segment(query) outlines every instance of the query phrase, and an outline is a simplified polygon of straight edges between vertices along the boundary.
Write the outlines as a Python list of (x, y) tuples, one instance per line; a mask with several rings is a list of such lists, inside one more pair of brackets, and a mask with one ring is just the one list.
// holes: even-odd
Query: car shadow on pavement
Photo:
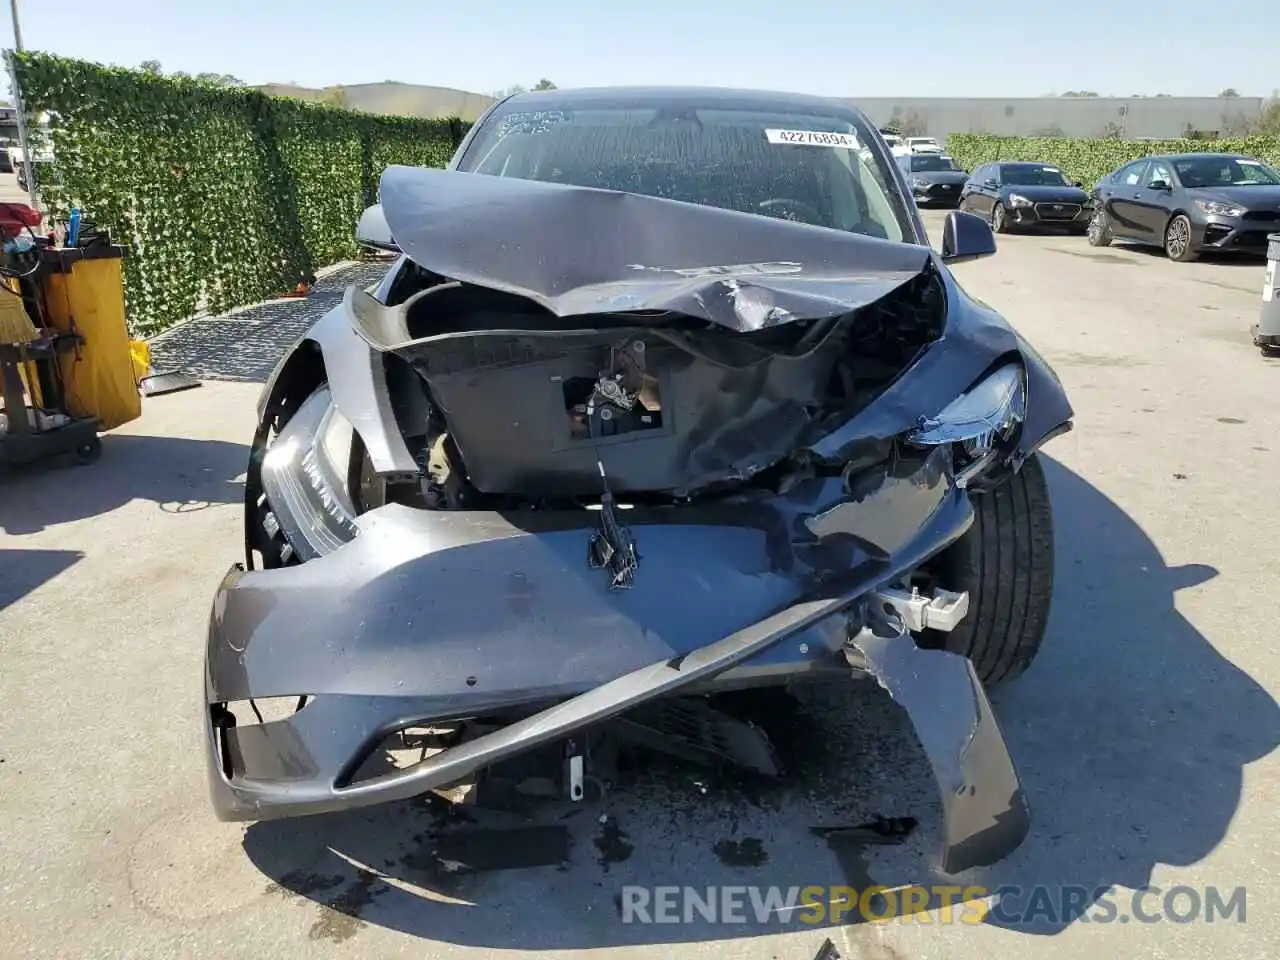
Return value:
[[(1055, 902), (1061, 889), (1148, 886), (1156, 864), (1194, 864), (1222, 841), (1240, 802), (1243, 768), (1280, 744), (1280, 708), (1264, 689), (1222, 655), (1175, 607), (1176, 592), (1217, 575), (1211, 566), (1167, 567), (1156, 545), (1117, 505), (1079, 476), (1048, 461), (1057, 525), (1057, 589), (1046, 647), (1027, 675), (995, 693), (996, 708), (1032, 807), (1032, 835), (1002, 862), (952, 877), (937, 869), (942, 824), (936, 789), (904, 714), (871, 683), (802, 689), (773, 701), (761, 717), (791, 770), (779, 783), (757, 784), (663, 762), (633, 772), (598, 802), (552, 803), (532, 817), (451, 810), (426, 799), (331, 815), (252, 824), (243, 837), (246, 854), (271, 881), (268, 889), (312, 902), (316, 909), (312, 938), (344, 940), (373, 924), (434, 941), (494, 949), (553, 950), (724, 940), (797, 930), (796, 955), (809, 959), (834, 922), (831, 913), (790, 909), (769, 897), (768, 887), (840, 886), (959, 884), (986, 888), (1047, 886)], [(738, 887), (739, 915), (726, 922), (676, 899), (674, 923), (646, 923), (629, 885), (657, 886)], [(866, 823), (880, 816), (915, 818), (919, 827), (899, 845), (840, 845), (813, 828)], [(1030, 934), (1057, 934), (1090, 908), (1073, 892), (1070, 906), (1024, 922), (1016, 903), (1001, 911), (1001, 925)]]
[(216, 440), (107, 433), (102, 436), (102, 454), (93, 464), (76, 465), (67, 458), (54, 458), (0, 476), (0, 530), (11, 536), (36, 533), (47, 527), (101, 515), (136, 499), (151, 500), (167, 512), (190, 512), (214, 505), (240, 503), (244, 497), (241, 479), (248, 463), (249, 447), (245, 444)]
[[(1212, 265), (1232, 266), (1258, 269), (1266, 268), (1266, 253), (1237, 252), (1213, 250), (1204, 250), (1194, 262)], [(1117, 240), (1112, 244), (1115, 248), (1134, 252), (1154, 259), (1167, 261), (1168, 257), (1163, 247), (1157, 245), (1128, 242)]]
[(0, 549), (0, 611), (64, 572), (84, 557), (84, 552), (74, 550)]

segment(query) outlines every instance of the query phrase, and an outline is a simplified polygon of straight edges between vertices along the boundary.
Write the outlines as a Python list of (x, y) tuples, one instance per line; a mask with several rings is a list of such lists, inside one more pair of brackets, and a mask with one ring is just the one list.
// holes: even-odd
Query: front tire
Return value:
[(1096, 210), (1087, 228), (1087, 235), (1090, 245), (1096, 247), (1106, 247), (1112, 243), (1114, 236), (1105, 210)]
[(1054, 538), (1052, 512), (1047, 483), (1039, 455), (1032, 455), (1017, 473), (992, 491), (974, 495), (975, 522), (968, 532), (939, 557), (935, 569), (939, 583), (949, 589), (969, 591), (970, 613), (949, 633), (928, 632), (923, 639), (925, 646), (939, 647), (970, 658), (982, 683), (989, 687), (1012, 680), (1024, 672), (1040, 650), (1047, 625), (1054, 584)]
[(1169, 259), (1176, 262), (1192, 262), (1198, 258), (1198, 253), (1195, 249), (1192, 240), (1190, 219), (1184, 214), (1178, 214), (1171, 218), (1166, 227), (1164, 241), (1165, 250)]

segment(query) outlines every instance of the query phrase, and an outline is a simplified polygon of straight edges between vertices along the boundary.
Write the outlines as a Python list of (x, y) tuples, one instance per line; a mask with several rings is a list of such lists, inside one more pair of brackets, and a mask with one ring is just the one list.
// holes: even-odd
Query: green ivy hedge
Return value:
[(1254, 157), (1274, 166), (1280, 166), (1280, 138), (1269, 137), (1211, 140), (1174, 139), (1151, 141), (1112, 139), (1014, 138), (969, 134), (952, 134), (947, 139), (948, 152), (959, 167), (972, 171), (980, 164), (1001, 160), (1021, 160), (1048, 163), (1059, 167), (1072, 179), (1079, 179), (1088, 189), (1105, 175), (1127, 162), (1152, 154), (1203, 152), (1238, 153)]
[(239, 89), (28, 52), (15, 55), (15, 69), (28, 118), (51, 111), (54, 165), (40, 176), (41, 196), (53, 218), (64, 219), (73, 205), (130, 250), (124, 265), (126, 306), (133, 335), (152, 335), (204, 310), (217, 313), (292, 291), (319, 268), (357, 255), (353, 232), (361, 211), (376, 200), (381, 171), (389, 164), (444, 166), (467, 128), (460, 120), (381, 117)]

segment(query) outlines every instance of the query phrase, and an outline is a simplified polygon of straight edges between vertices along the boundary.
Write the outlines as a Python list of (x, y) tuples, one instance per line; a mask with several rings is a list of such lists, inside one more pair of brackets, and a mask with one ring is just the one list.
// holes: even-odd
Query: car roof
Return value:
[(1140, 158), (1147, 160), (1163, 160), (1174, 161), (1200, 158), (1223, 159), (1252, 159), (1242, 154), (1230, 153), (1188, 152), (1176, 154), (1156, 155)]
[(807, 110), (830, 115), (854, 116), (871, 126), (864, 113), (847, 100), (782, 91), (736, 88), (685, 86), (614, 86), (522, 92), (503, 101), (504, 105), (527, 105), (531, 109), (564, 109), (617, 106), (626, 104), (645, 105), (695, 105), (707, 108), (772, 110), (782, 112), (802, 112)]
[(1016, 168), (1035, 168), (1052, 167), (1057, 169), (1055, 164), (1044, 162), (1014, 161), (1002, 161), (997, 164), (1003, 168), (1007, 167)]

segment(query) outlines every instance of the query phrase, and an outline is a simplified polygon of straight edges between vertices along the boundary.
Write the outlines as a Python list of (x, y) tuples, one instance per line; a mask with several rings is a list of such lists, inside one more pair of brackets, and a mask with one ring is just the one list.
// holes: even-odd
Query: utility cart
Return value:
[[(71, 303), (84, 318), (93, 322), (102, 311), (81, 306), (64, 290), (68, 256), (49, 236), (38, 236), (34, 231), (42, 222), (41, 214), (25, 204), (5, 203), (0, 205), (0, 369), (4, 407), (0, 426), (0, 467), (22, 466), (54, 456), (70, 454), (81, 464), (97, 460), (102, 448), (98, 432), (106, 427), (98, 411), (76, 394), (85, 373), (95, 374), (90, 381), (101, 380), (95, 363), (82, 363), (87, 354), (102, 350), (100, 336), (87, 337), (66, 306)], [(58, 294), (52, 304), (50, 293)]]
[[(78, 338), (70, 335), (57, 334), (27, 342), (0, 344), (0, 373), (3, 377), (4, 411), (4, 429), (0, 436), (0, 466), (11, 467), (24, 465), (53, 456), (70, 453), (80, 463), (89, 463), (97, 459), (101, 451), (101, 441), (98, 435), (100, 420), (95, 417), (71, 417), (62, 405), (60, 384), (57, 372), (59, 351), (74, 349)], [(34, 373), (40, 404), (27, 403), (26, 386)]]

